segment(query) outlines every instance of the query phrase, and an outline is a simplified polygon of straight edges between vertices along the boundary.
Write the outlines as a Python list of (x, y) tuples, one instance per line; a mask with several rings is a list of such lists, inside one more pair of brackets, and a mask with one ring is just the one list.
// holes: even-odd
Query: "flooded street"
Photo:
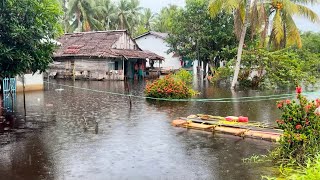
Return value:
[[(55, 84), (47, 84), (44, 92), (32, 92), (26, 94), (27, 127), (32, 127), (36, 130), (16, 135), (13, 141), (0, 147), (0, 175), (1, 179), (95, 179), (99, 180), (106, 179), (237, 179), (260, 179), (262, 175), (270, 175), (270, 171), (263, 167), (258, 167), (254, 164), (243, 164), (242, 159), (257, 154), (265, 154), (275, 145), (269, 142), (224, 135), (173, 127), (170, 124), (173, 119), (177, 117), (200, 113), (224, 116), (230, 115), (243, 116), (248, 116), (249, 120), (269, 123), (273, 123), (281, 115), (275, 105), (277, 100), (241, 102), (165, 102), (132, 98), (132, 108), (130, 109), (128, 98), (101, 92), (106, 91), (121, 93), (126, 93), (124, 82), (78, 81), (50, 81)], [(232, 93), (229, 89), (216, 88), (209, 84), (197, 84), (197, 87), (204, 87), (199, 98), (222, 98), (252, 96), (274, 94), (274, 92), (242, 91)], [(131, 82), (130, 84), (132, 95), (143, 95), (144, 82)], [(23, 94), (17, 94), (17, 115), (23, 115)], [(56, 85), (61, 84), (72, 86), (81, 87), (82, 89)]]

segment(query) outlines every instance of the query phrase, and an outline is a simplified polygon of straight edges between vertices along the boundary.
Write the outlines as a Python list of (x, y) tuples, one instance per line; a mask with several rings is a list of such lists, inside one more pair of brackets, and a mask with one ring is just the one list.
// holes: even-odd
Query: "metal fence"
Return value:
[(3, 94), (3, 105), (7, 110), (12, 112), (13, 110), (14, 103), (16, 99), (16, 79), (14, 78), (4, 78), (2, 82)]

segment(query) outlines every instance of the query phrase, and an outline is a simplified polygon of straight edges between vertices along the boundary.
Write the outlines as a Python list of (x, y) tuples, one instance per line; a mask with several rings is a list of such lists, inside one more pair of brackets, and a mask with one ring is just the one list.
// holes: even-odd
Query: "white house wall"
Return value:
[[(35, 73), (34, 75), (32, 74), (26, 74), (24, 75), (25, 81), (25, 91), (32, 91), (43, 90), (44, 87), (43, 82), (43, 77), (42, 73)], [(17, 91), (19, 92), (23, 91), (23, 82), (22, 77), (18, 76), (16, 78)]]
[[(137, 39), (136, 38), (136, 42), (141, 49), (143, 50), (147, 50), (157, 54), (165, 58), (165, 59), (160, 66), (165, 69), (177, 69), (181, 68), (181, 64), (180, 59), (179, 57), (173, 57), (173, 53), (167, 54), (168, 49), (169, 49), (168, 45), (164, 40), (164, 39), (157, 37), (151, 34), (150, 34)], [(154, 67), (159, 67), (159, 65), (158, 60), (154, 65)], [(149, 62), (147, 62), (147, 67), (150, 67)]]

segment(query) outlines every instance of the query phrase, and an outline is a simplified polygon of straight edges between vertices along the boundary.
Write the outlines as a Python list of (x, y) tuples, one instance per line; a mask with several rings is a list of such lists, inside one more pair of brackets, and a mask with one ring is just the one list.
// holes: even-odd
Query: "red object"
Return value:
[(234, 116), (228, 116), (224, 118), (228, 121), (241, 122), (248, 122), (248, 120), (249, 122), (248, 117), (240, 116), (238, 117)]
[(303, 127), (299, 124), (297, 124), (295, 128), (298, 130), (302, 128)]
[(302, 89), (299, 85), (297, 88), (296, 86), (296, 92), (297, 94), (301, 94), (302, 93)]
[(240, 116), (238, 120), (238, 122), (248, 122), (248, 120), (249, 122), (248, 117), (246, 117)]
[(229, 116), (225, 118), (227, 119), (225, 120), (230, 121), (238, 121), (238, 117), (233, 116)]

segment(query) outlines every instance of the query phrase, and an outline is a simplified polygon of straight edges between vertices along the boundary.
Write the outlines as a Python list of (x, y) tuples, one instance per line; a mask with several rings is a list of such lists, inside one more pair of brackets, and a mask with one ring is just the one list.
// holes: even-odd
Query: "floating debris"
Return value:
[(173, 120), (172, 125), (176, 127), (181, 127), (191, 129), (195, 129), (212, 132), (218, 132), (227, 134), (231, 134), (236, 136), (259, 139), (270, 141), (278, 141), (283, 133), (283, 131), (275, 128), (263, 123), (257, 122), (248, 122), (248, 118), (242, 116), (238, 117), (232, 116), (224, 117), (199, 114), (195, 115), (191, 115), (186, 118), (181, 117), (175, 120)]

